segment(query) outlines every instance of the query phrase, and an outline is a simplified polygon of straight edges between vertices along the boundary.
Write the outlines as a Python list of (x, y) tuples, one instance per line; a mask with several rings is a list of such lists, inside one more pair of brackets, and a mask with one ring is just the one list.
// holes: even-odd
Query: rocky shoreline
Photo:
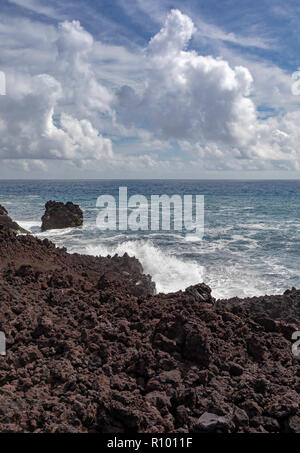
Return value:
[(141, 433), (192, 433), (200, 432), (253, 433), (300, 432), (300, 363), (292, 353), (292, 333), (300, 329), (300, 291), (293, 289), (280, 296), (267, 296), (249, 299), (213, 300), (209, 286), (201, 284), (173, 294), (155, 294), (155, 285), (137, 260), (126, 255), (105, 258), (69, 254), (46, 239), (42, 241), (30, 235), (18, 236), (5, 225), (0, 225), (0, 330), (6, 334), (7, 355), (0, 358), (0, 432), (15, 432), (52, 433), (56, 432)]

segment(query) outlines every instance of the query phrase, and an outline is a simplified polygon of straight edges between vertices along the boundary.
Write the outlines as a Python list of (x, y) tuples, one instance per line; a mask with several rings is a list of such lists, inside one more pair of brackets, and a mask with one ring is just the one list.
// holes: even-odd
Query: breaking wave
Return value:
[(157, 247), (150, 241), (126, 241), (115, 246), (98, 245), (94, 246), (89, 245), (85, 248), (87, 253), (95, 256), (99, 255), (104, 256), (117, 254), (122, 256), (125, 252), (130, 256), (135, 256), (142, 263), (145, 274), (150, 274), (156, 284), (157, 290), (159, 292), (167, 293), (185, 289), (190, 286), (198, 283), (203, 280), (204, 269), (201, 265), (193, 261), (185, 261), (170, 254), (164, 252)]

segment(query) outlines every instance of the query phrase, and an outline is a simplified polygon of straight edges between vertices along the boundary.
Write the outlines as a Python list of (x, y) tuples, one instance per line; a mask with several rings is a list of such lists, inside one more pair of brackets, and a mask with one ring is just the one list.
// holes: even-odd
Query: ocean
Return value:
[[(243, 297), (270, 294), (279, 294), (294, 286), (300, 288), (300, 181), (285, 181), (173, 180), (129, 180), (25, 181), (0, 181), (0, 204), (7, 208), (10, 216), (22, 226), (41, 239), (47, 237), (59, 246), (67, 248), (69, 252), (103, 256), (127, 253), (140, 259), (146, 273), (151, 275), (157, 286), (158, 292), (173, 292), (203, 281), (211, 287), (215, 298)], [(144, 195), (148, 198), (152, 195), (205, 195), (205, 230), (204, 237), (177, 232), (149, 231), (111, 231), (101, 232), (95, 224), (99, 210), (96, 206), (97, 197), (106, 194), (118, 197), (119, 187), (127, 187), (129, 196), (136, 194)], [(84, 227), (41, 232), (40, 227), (45, 203), (49, 200), (78, 203), (84, 212)]]

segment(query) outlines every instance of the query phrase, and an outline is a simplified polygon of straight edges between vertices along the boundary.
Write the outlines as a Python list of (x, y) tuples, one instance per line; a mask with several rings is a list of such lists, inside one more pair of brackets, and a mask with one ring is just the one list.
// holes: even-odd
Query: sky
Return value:
[(145, 178), (188, 179), (214, 178), (226, 179), (298, 179), (300, 174), (300, 2), (296, 0), (134, 0), (0, 0), (0, 179), (7, 179)]

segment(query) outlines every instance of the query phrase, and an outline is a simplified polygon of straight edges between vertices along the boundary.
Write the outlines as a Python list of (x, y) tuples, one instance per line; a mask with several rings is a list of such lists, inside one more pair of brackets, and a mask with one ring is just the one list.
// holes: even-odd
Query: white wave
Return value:
[(62, 236), (67, 235), (73, 232), (74, 228), (48, 230), (44, 232), (41, 231), (41, 225), (42, 225), (41, 221), (37, 221), (31, 220), (27, 221), (21, 220), (16, 220), (17, 223), (23, 228), (30, 232), (35, 234), (39, 237), (49, 237), (50, 240), (58, 236)]
[(197, 236), (197, 234), (189, 234), (191, 235), (186, 235), (184, 239), (186, 243), (187, 242), (199, 242), (203, 240), (203, 237), (201, 236)]
[(121, 243), (116, 246), (108, 247), (104, 245), (90, 246), (86, 248), (87, 253), (95, 256), (99, 255), (104, 256), (117, 254), (122, 255), (127, 252), (129, 256), (134, 256), (139, 259), (144, 268), (144, 272), (151, 275), (156, 285), (158, 292), (167, 293), (185, 289), (190, 286), (199, 283), (203, 281), (203, 267), (194, 261), (185, 261), (174, 256), (163, 252), (150, 241), (142, 241), (128, 241)]
[(21, 220), (16, 220), (17, 223), (23, 228), (28, 231), (32, 233), (39, 233), (41, 229), (41, 221), (37, 221), (31, 220), (27, 221)]
[(240, 223), (239, 226), (241, 228), (248, 229), (255, 229), (264, 230), (268, 229), (273, 226), (265, 223)]
[(56, 237), (63, 237), (69, 235), (74, 231), (78, 230), (77, 229), (73, 227), (69, 227), (71, 228), (48, 230), (44, 232), (40, 232), (39, 236), (41, 236), (49, 238), (51, 240)]
[(5, 199), (0, 198), (1, 204), (2, 202), (5, 208), (5, 205), (13, 205), (14, 203), (10, 201), (8, 201)]

